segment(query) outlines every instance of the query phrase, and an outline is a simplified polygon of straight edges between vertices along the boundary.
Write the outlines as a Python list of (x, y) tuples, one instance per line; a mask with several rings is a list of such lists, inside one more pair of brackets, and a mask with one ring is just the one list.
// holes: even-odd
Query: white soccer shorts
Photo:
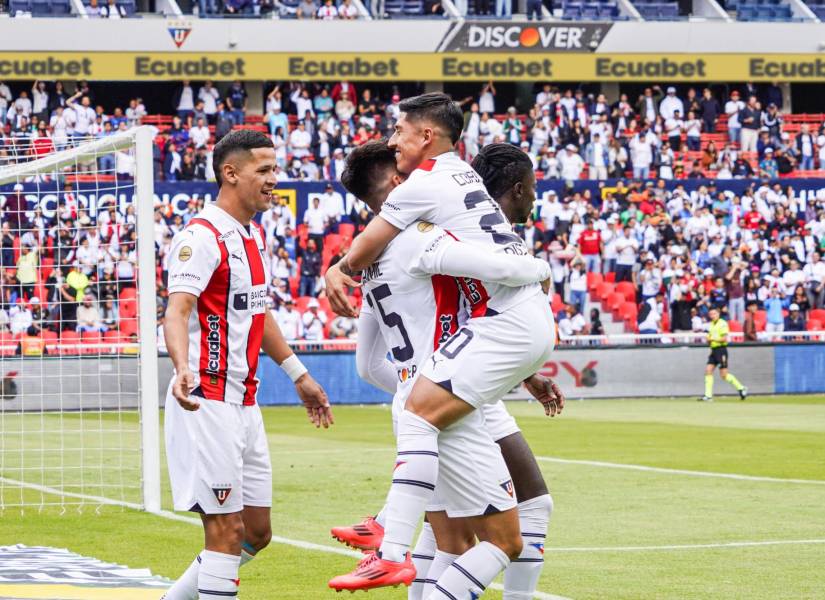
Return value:
[(433, 498), (427, 508), (430, 512), (446, 511), (450, 518), (479, 516), (513, 509), (517, 504), (512, 480), (499, 448), (485, 427), (482, 412), (474, 411), (470, 415), (440, 432), (438, 441), (439, 453), (439, 473)]
[(260, 408), (257, 404), (246, 406), (205, 399), (200, 399), (200, 408), (196, 411), (185, 411), (172, 396), (170, 386), (165, 407), (165, 434), (168, 466), (175, 510), (200, 512), (206, 514), (227, 514), (241, 511), (244, 506), (267, 507), (272, 506), (272, 475), (269, 451)]
[(500, 314), (471, 319), (426, 360), (419, 370), (421, 375), (450, 391), (455, 395), (476, 408), (499, 401), (504, 395), (542, 367), (549, 357), (554, 345), (555, 331), (552, 313), (545, 294), (538, 294)]
[(508, 411), (503, 401), (500, 400), (493, 404), (486, 404), (482, 406), (480, 410), (484, 416), (485, 426), (493, 440), (497, 442), (502, 439), (520, 431), (520, 429), (515, 420)]

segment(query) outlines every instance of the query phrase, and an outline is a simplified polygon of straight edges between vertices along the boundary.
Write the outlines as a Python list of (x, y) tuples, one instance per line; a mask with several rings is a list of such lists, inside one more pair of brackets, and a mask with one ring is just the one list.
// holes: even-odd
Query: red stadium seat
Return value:
[(601, 273), (593, 272), (587, 272), (587, 288), (592, 294), (596, 289), (601, 282), (605, 281)]
[(818, 321), (825, 324), (825, 309), (811, 309), (808, 314), (809, 319)]
[(103, 337), (101, 332), (94, 332), (84, 331), (81, 335), (81, 341), (83, 346), (82, 351), (83, 354), (95, 355), (101, 353), (101, 345), (103, 342)]
[(18, 347), (18, 342), (10, 332), (0, 332), (0, 356), (12, 356), (16, 354)]
[(53, 331), (45, 329), (41, 331), (41, 337), (43, 338), (45, 346), (45, 350), (47, 354), (56, 354), (58, 349), (59, 341), (57, 333)]
[(823, 325), (821, 321), (814, 319), (810, 319), (807, 321), (806, 328), (807, 331), (823, 331)]
[(597, 287), (595, 296), (591, 299), (605, 302), (610, 295), (614, 292), (614, 285), (608, 282), (604, 282)]
[(551, 303), (551, 307), (553, 314), (557, 314), (561, 310), (564, 308), (564, 303), (561, 297), (558, 293), (554, 293), (552, 299)]
[(627, 302), (631, 302), (635, 303), (636, 299), (636, 288), (632, 282), (623, 281), (616, 284), (616, 292), (622, 294)]
[(310, 296), (300, 296), (295, 299), (295, 307), (298, 312), (303, 314), (307, 309), (308, 304), (311, 298)]
[(731, 320), (729, 321), (728, 322), (729, 330), (732, 332), (743, 332), (743, 324), (736, 320)]
[(761, 332), (765, 331), (766, 322), (767, 318), (767, 313), (763, 310), (757, 310), (754, 315), (754, 319), (757, 331)]
[(119, 329), (121, 334), (127, 337), (130, 335), (138, 333), (139, 328), (138, 326), (138, 322), (136, 318), (124, 318), (121, 312), (121, 319), (119, 325)]
[(607, 309), (616, 314), (619, 306), (625, 302), (624, 296), (621, 293), (614, 292), (609, 295), (606, 302)]
[(605, 280), (606, 282), (615, 283), (615, 279), (616, 275), (615, 272), (610, 272), (605, 275)]
[(355, 230), (355, 225), (351, 223), (339, 223), (339, 234), (343, 239), (347, 239), (352, 240), (354, 236)]
[(80, 354), (81, 348), (81, 343), (80, 334), (74, 331), (68, 330), (61, 332), (60, 341), (58, 347), (58, 353), (62, 355), (76, 355)]
[(137, 316), (138, 308), (136, 298), (132, 295), (124, 295), (129, 289), (125, 289), (121, 295), (121, 298), (119, 302), (119, 314), (121, 318), (133, 318)]
[(330, 233), (325, 236), (324, 241), (324, 253), (329, 252), (333, 254), (337, 253), (340, 247), (341, 243), (341, 236), (338, 234)]

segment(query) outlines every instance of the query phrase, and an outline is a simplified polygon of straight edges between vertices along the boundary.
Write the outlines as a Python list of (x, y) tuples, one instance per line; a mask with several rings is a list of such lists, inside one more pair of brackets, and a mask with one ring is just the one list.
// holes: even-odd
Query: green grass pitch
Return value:
[[(573, 599), (804, 599), (825, 597), (825, 398), (781, 396), (700, 403), (688, 400), (629, 400), (570, 402), (561, 418), (546, 419), (537, 404), (509, 404), (540, 462), (556, 503), (548, 537), (540, 591)], [(273, 530), (276, 536), (340, 549), (329, 536), (329, 526), (351, 523), (381, 507), (393, 462), (393, 443), (387, 407), (335, 407), (336, 425), (329, 431), (311, 429), (299, 408), (264, 409), (274, 472)], [(0, 517), (0, 544), (51, 545), (135, 567), (150, 567), (155, 573), (175, 578), (202, 547), (201, 533), (195, 526), (119, 507), (69, 507), (65, 512), (48, 503), (60, 501), (56, 496), (6, 485), (1, 489), (6, 504), (20, 500), (45, 503), (44, 507), (6, 508)], [(335, 598), (325, 584), (331, 576), (350, 570), (355, 560), (347, 556), (275, 543), (242, 571), (241, 597), (247, 600)], [(16, 478), (20, 467), (54, 466), (60, 452), (31, 452), (54, 436), (23, 435), (5, 435), (2, 477)], [(88, 416), (84, 430), (102, 449), (111, 444), (129, 446), (137, 442), (136, 427), (121, 419), (117, 441), (90, 432), (113, 417)], [(57, 417), (47, 416), (35, 423), (5, 423), (5, 431), (52, 432)], [(404, 590), (370, 591), (372, 599), (407, 598)], [(96, 470), (85, 475), (89, 482), (115, 483), (106, 473)], [(11, 452), (27, 438), (30, 448), (24, 454)], [(64, 416), (63, 427), (71, 427), (80, 417)], [(638, 465), (658, 468), (645, 471), (616, 465)], [(164, 480), (164, 508), (172, 505)], [(747, 477), (711, 477), (708, 473), (742, 475)], [(764, 545), (738, 545), (743, 542), (783, 542)], [(492, 590), (485, 597), (500, 598), (500, 592)], [(65, 466), (73, 466), (72, 457), (63, 457)], [(70, 447), (71, 436), (64, 436), (63, 446)]]

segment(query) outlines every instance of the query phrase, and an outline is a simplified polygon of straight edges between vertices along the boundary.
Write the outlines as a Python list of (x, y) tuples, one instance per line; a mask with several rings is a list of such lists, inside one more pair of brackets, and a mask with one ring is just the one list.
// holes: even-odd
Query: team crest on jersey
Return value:
[(422, 221), (418, 223), (417, 227), (420, 232), (424, 233), (428, 232), (432, 230), (434, 226), (432, 223)]
[(191, 247), (187, 246), (183, 246), (180, 250), (178, 255), (178, 259), (183, 262), (187, 261), (191, 258), (193, 253)]
[(228, 498), (231, 492), (231, 486), (225, 485), (227, 486), (212, 487), (212, 490), (220, 506), (222, 506)]
[(514, 487), (511, 479), (506, 481), (499, 484), (500, 486), (511, 498), (514, 497)]
[(529, 545), (534, 548), (541, 554), (543, 555), (545, 551), (545, 548), (544, 543), (530, 543)]

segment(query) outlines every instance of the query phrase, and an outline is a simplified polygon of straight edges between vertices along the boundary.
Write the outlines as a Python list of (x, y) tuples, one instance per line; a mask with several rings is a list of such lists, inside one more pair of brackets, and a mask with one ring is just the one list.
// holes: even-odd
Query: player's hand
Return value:
[(190, 392), (194, 385), (194, 374), (188, 369), (183, 369), (177, 372), (175, 380), (173, 384), (172, 392), (173, 396), (178, 402), (183, 409), (190, 411), (195, 411), (200, 408), (200, 404), (194, 397), (190, 397)]
[(337, 314), (341, 316), (356, 318), (358, 315), (355, 307), (351, 305), (347, 293), (348, 287), (359, 287), (360, 284), (341, 271), (337, 263), (327, 270), (325, 275), (326, 291), (332, 310)]
[(553, 417), (562, 412), (565, 401), (565, 397), (556, 383), (551, 379), (536, 373), (524, 381), (524, 385), (530, 394), (543, 405), (547, 416)]
[(322, 387), (313, 379), (309, 373), (304, 373), (295, 383), (295, 388), (305, 407), (310, 421), (318, 428), (322, 426), (327, 428), (334, 423), (331, 407), (326, 393)]
[(541, 286), (544, 294), (548, 295), (551, 288), (551, 279), (549, 278), (547, 279), (546, 279), (541, 282)]

